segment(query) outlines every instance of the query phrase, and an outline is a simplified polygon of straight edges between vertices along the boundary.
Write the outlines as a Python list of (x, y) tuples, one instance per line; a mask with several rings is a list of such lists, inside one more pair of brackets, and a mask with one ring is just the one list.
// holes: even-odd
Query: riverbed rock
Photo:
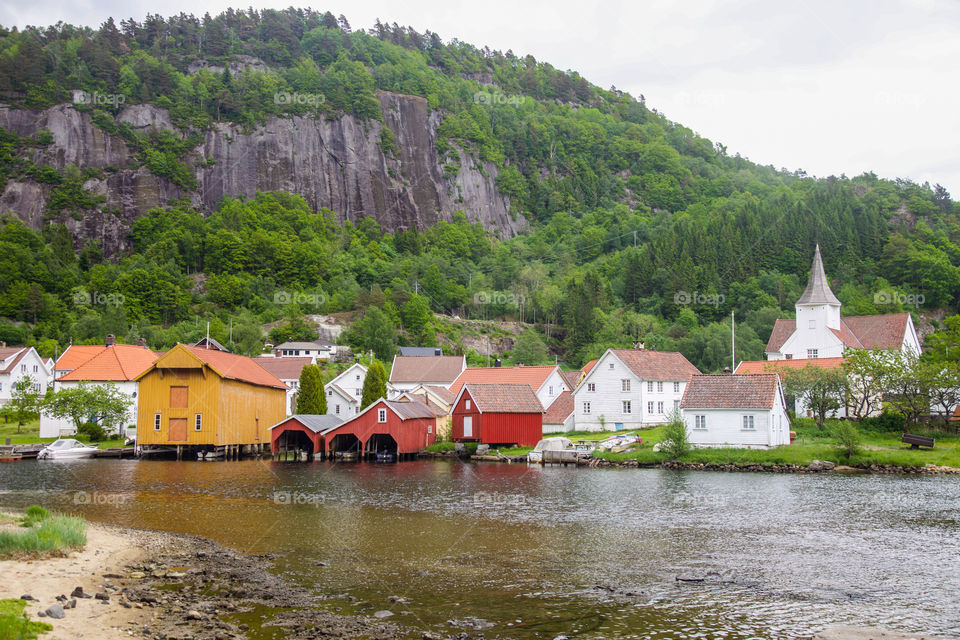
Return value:
[(185, 616), (187, 620), (203, 620), (203, 615), (199, 612), (195, 610), (189, 610)]
[(36, 598), (29, 594), (25, 594), (20, 596), (20, 599), (26, 601), (36, 601)]
[(109, 593), (103, 592), (99, 592), (94, 595), (95, 599), (103, 601), (109, 601), (110, 597)]
[(55, 619), (61, 619), (65, 618), (65, 613), (64, 609), (62, 605), (58, 603), (51, 606), (47, 608), (44, 612), (46, 616)]
[(372, 617), (379, 619), (383, 619), (391, 617), (395, 615), (394, 613), (388, 610), (381, 610), (374, 613)]

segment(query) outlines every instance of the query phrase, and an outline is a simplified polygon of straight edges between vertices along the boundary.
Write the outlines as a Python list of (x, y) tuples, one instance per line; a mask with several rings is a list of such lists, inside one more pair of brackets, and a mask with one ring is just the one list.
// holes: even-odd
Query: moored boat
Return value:
[(40, 450), (38, 457), (40, 459), (52, 459), (56, 460), (89, 458), (93, 456), (97, 449), (97, 445), (87, 445), (74, 439), (59, 439)]

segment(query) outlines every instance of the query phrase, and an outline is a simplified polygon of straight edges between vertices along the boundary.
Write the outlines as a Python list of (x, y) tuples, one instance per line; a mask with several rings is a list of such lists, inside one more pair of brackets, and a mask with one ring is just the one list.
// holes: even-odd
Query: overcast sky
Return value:
[[(960, 3), (949, 0), (876, 0), (872, 2), (739, 0), (726, 2), (699, 0), (613, 1), (595, 7), (583, 2), (504, 0), (429, 2), (422, 0), (330, 0), (314, 8), (345, 15), (354, 29), (371, 27), (376, 18), (438, 33), (445, 41), (453, 38), (550, 62), (557, 68), (577, 70), (592, 83), (645, 95), (648, 105), (701, 134), (757, 162), (821, 176), (875, 172), (884, 177), (942, 184), (960, 198), (960, 82)], [(97, 26), (109, 16), (142, 20), (147, 13), (217, 13), (228, 7), (284, 8), (294, 1), (263, 2), (211, 0), (200, 5), (194, 0), (35, 0), (31, 2), (0, 0), (0, 25), (47, 25), (58, 21)]]

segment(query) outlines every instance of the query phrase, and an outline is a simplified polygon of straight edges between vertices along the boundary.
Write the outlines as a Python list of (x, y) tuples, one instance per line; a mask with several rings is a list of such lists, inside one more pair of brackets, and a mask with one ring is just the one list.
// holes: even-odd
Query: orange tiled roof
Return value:
[(776, 372), (783, 369), (802, 369), (808, 365), (825, 369), (834, 369), (842, 366), (845, 358), (839, 357), (833, 358), (791, 359), (762, 361), (744, 361), (739, 364), (735, 372), (737, 374), (742, 374), (751, 375)]
[(75, 369), (95, 356), (107, 348), (105, 345), (70, 345), (59, 358), (56, 363), (56, 368), (62, 370), (70, 370)]
[[(160, 355), (142, 346), (117, 344), (110, 347), (102, 346), (100, 351), (84, 362), (57, 379), (60, 381), (128, 381), (133, 380), (150, 367)], [(71, 346), (64, 355), (75, 348)]]
[(457, 395), (465, 384), (478, 384), (529, 385), (536, 393), (556, 368), (556, 365), (536, 366), (518, 366), (508, 367), (487, 367), (469, 368), (463, 371), (450, 386), (450, 391)]
[(484, 384), (468, 383), (465, 392), (469, 394), (480, 411), (486, 413), (543, 413), (543, 408), (532, 387), (527, 384)]
[(582, 371), (584, 375), (588, 374), (597, 363), (599, 359), (595, 359), (590, 361), (582, 367), (581, 371)]
[(665, 352), (648, 350), (628, 349), (611, 349), (612, 353), (618, 357), (632, 372), (642, 379), (647, 380), (665, 380), (680, 381), (685, 380), (701, 372), (679, 352)]

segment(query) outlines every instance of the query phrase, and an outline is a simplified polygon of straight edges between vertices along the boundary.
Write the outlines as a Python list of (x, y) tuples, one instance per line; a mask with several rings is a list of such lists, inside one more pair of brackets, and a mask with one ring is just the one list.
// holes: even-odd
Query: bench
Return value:
[(915, 435), (903, 432), (901, 441), (911, 445), (911, 449), (917, 449), (922, 446), (930, 448), (934, 448), (935, 442), (934, 438)]

